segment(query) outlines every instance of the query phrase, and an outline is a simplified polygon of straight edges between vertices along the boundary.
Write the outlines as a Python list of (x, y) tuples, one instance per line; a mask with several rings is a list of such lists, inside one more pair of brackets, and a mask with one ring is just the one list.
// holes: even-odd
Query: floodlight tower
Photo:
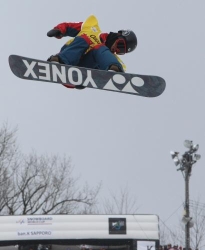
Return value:
[(202, 157), (198, 154), (196, 154), (197, 150), (198, 150), (199, 146), (198, 144), (194, 145), (192, 141), (186, 140), (184, 142), (184, 146), (189, 149), (180, 157), (178, 152), (174, 152), (172, 151), (170, 152), (173, 160), (176, 166), (180, 166), (179, 167), (176, 171), (181, 171), (185, 181), (185, 193), (184, 212), (185, 212), (183, 217), (182, 220), (185, 224), (185, 249), (188, 250), (190, 249), (190, 227), (194, 226), (193, 225), (193, 222), (191, 216), (190, 218), (189, 203), (189, 180), (190, 178), (193, 165)]

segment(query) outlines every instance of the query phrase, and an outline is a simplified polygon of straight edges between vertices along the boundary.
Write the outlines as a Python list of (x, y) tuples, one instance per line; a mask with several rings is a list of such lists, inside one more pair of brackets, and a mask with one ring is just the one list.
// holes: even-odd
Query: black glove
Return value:
[(51, 30), (47, 33), (48, 38), (49, 37), (62, 37), (62, 34), (60, 30), (56, 29), (53, 29)]

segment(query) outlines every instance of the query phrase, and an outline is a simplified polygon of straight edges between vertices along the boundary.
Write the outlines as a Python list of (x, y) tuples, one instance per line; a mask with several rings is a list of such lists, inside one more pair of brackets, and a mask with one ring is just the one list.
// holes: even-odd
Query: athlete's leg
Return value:
[(106, 46), (102, 45), (99, 45), (94, 48), (95, 49), (90, 50), (87, 54), (83, 56), (79, 62), (78, 66), (83, 67), (96, 69), (107, 70), (111, 70), (119, 72), (123, 72), (124, 71), (122, 66), (121, 64), (114, 55), (114, 54), (110, 52), (110, 51)]
[(81, 37), (77, 37), (68, 45), (64, 45), (61, 50), (59, 54), (58, 55), (61, 61), (62, 61), (66, 64), (71, 65), (76, 65), (79, 63), (80, 59), (82, 56), (86, 51), (89, 47), (89, 44), (84, 40), (85, 39)]
[(69, 65), (73, 65), (75, 66), (79, 63), (80, 59), (89, 47), (89, 45), (88, 43), (83, 37), (79, 36), (80, 37), (76, 37), (70, 44), (66, 44), (62, 47), (60, 52), (56, 55), (52, 56), (47, 60), (49, 61), (53, 61), (58, 62)]
[(99, 67), (97, 63), (93, 54), (93, 50), (91, 50), (83, 56), (80, 60), (77, 66), (82, 67), (96, 69), (100, 68)]
[(93, 56), (97, 64), (99, 69), (104, 70), (113, 70), (119, 72), (124, 72), (122, 65), (118, 60), (114, 54), (112, 53), (111, 52), (107, 47), (103, 45), (98, 45), (100, 46), (95, 46), (93, 50), (92, 51)]

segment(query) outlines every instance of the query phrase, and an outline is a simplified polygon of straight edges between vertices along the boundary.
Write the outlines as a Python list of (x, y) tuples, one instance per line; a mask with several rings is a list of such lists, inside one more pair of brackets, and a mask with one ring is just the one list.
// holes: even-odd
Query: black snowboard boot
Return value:
[(56, 63), (60, 63), (60, 61), (58, 55), (54, 55), (50, 56), (47, 60), (47, 61)]
[(122, 71), (119, 67), (115, 65), (111, 65), (108, 70), (109, 71), (122, 72)]
[[(47, 61), (55, 63), (59, 63), (64, 64), (60, 59), (58, 56), (59, 55), (54, 55), (50, 56), (47, 60)], [(87, 88), (81, 85), (78, 86), (77, 84), (75, 87), (75, 89), (81, 90)]]

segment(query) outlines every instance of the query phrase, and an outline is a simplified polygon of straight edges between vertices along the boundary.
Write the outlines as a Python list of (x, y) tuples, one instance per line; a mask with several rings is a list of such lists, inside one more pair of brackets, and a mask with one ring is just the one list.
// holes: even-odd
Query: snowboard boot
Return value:
[[(54, 55), (50, 56), (47, 60), (47, 61), (55, 63), (59, 63), (64, 64), (60, 59), (58, 56), (59, 55)], [(79, 85), (75, 86), (70, 86), (66, 85), (68, 86), (65, 85), (65, 87), (70, 88), (74, 88), (80, 90), (87, 88), (85, 87), (80, 85), (78, 86)]]
[(54, 55), (50, 56), (47, 60), (47, 61), (56, 63), (60, 63), (60, 61), (58, 55)]
[(85, 89), (87, 87), (80, 85), (76, 85), (75, 88), (79, 90)]
[(115, 65), (111, 65), (108, 70), (108, 71), (117, 72), (122, 72), (122, 71), (119, 67)]

